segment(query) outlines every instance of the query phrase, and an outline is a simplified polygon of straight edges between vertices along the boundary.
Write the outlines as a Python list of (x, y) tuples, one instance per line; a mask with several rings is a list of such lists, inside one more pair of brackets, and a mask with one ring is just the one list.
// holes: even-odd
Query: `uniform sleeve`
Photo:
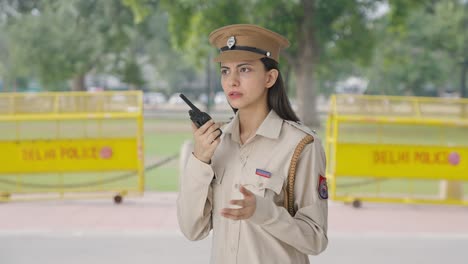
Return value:
[(189, 158), (185, 169), (180, 180), (180, 186), (177, 201), (177, 215), (180, 228), (183, 234), (190, 240), (199, 240), (205, 238), (209, 233), (212, 227), (211, 213), (212, 211), (212, 201), (213, 197), (211, 184), (214, 174), (213, 170), (211, 166), (199, 160), (192, 154)]
[(299, 159), (296, 172), (295, 187), (295, 206), (297, 210), (296, 216), (292, 217), (284, 207), (277, 206), (272, 200), (257, 196), (257, 206), (254, 215), (248, 220), (259, 225), (269, 233), (278, 239), (290, 245), (305, 254), (312, 255), (317, 255), (326, 249), (328, 243), (327, 232), (327, 228), (328, 206), (325, 194), (321, 193), (324, 198), (321, 198), (318, 191), (320, 176), (325, 176), (326, 158), (321, 142), (317, 140), (305, 147)]

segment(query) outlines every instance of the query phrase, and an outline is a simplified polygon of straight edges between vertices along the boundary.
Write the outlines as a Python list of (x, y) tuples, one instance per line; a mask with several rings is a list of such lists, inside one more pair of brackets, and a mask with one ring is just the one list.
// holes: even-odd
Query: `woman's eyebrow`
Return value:
[(248, 66), (252, 66), (251, 65), (250, 63), (242, 63), (240, 64), (239, 64), (235, 67), (237, 68), (248, 65)]
[[(248, 65), (246, 66), (252, 66), (252, 64), (250, 63), (241, 63), (237, 65), (236, 64), (236, 68), (240, 68), (240, 67)], [(231, 69), (227, 66), (222, 65), (221, 68), (224, 69)]]

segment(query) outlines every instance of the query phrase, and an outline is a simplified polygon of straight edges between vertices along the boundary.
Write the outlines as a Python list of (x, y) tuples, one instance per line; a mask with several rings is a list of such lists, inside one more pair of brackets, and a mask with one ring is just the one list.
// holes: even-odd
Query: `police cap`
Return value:
[(246, 60), (256, 60), (264, 57), (268, 57), (278, 62), (280, 50), (289, 46), (289, 41), (284, 37), (274, 32), (259, 26), (248, 24), (234, 24), (214, 30), (209, 36), (209, 43), (219, 49), (220, 53), (214, 60), (216, 62), (222, 62)]

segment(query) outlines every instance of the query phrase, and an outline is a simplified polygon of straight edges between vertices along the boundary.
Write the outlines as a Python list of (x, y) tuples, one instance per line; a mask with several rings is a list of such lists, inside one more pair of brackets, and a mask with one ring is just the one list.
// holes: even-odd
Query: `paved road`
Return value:
[[(0, 264), (49, 264), (78, 263), (82, 264), (165, 263), (208, 263), (211, 242), (209, 238), (199, 242), (189, 242), (180, 233), (177, 226), (175, 205), (176, 193), (148, 193), (143, 197), (126, 198), (122, 205), (114, 205), (110, 199), (71, 201), (25, 202), (0, 203)], [(328, 249), (320, 256), (311, 258), (311, 263), (353, 263), (366, 264), (425, 263), (468, 263), (468, 208), (464, 207), (399, 205), (381, 204), (364, 204), (363, 208), (357, 209), (338, 203), (329, 202), (329, 233), (330, 243)]]
[[(169, 263), (183, 263), (200, 264), (209, 262), (210, 238), (196, 242), (189, 242), (177, 233), (152, 232), (144, 233), (103, 233), (99, 232), (82, 233), (0, 233), (0, 263), (5, 264), (76, 264), (121, 264), (136, 263), (140, 264)], [(329, 264), (348, 263), (371, 264), (407, 264), (420, 263), (429, 264), (452, 263), (466, 263), (468, 256), (466, 252), (468, 245), (468, 236), (446, 235), (397, 235), (381, 234), (369, 235), (331, 234), (329, 248), (321, 255), (314, 257), (310, 257), (311, 263)]]

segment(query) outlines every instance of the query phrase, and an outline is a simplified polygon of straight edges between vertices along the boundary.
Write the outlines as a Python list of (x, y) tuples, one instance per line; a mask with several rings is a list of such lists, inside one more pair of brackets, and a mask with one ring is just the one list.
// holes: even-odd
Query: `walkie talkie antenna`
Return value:
[(190, 106), (192, 110), (200, 112), (200, 110), (187, 98), (182, 94), (179, 94), (180, 98), (181, 98)]
[[(192, 110), (188, 110), (190, 118), (197, 128), (201, 127), (203, 125), (207, 122), (212, 119), (207, 113), (203, 112), (196, 107), (192, 102), (181, 93), (181, 94), (178, 95), (189, 105)], [(218, 136), (215, 139), (215, 140), (220, 137), (222, 133), (221, 129), (218, 128), (219, 132), (220, 132)]]

